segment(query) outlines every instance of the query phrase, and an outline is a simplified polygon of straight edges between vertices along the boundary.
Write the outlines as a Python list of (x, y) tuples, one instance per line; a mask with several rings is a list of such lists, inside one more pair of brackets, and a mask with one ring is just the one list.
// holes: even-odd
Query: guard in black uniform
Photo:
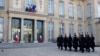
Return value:
[(68, 40), (66, 35), (65, 33), (64, 42), (64, 46), (65, 50), (67, 50)]
[(82, 54), (84, 51), (85, 43), (85, 39), (82, 33), (80, 40), (80, 47)]
[(60, 34), (57, 38), (57, 44), (59, 50), (60, 48)]
[(80, 44), (81, 40), (81, 34), (79, 32), (78, 41), (78, 45), (80, 52), (81, 50)]
[(90, 47), (91, 43), (89, 42), (91, 42), (90, 35), (89, 37), (88, 32), (85, 40), (86, 44), (86, 51), (89, 52), (90, 52)]
[(60, 42), (61, 50), (63, 50), (63, 36), (61, 34), (60, 38)]
[(78, 39), (76, 35), (76, 33), (74, 33), (73, 43), (73, 47), (75, 50), (76, 53), (77, 51), (78, 43)]
[(69, 34), (68, 43), (69, 51), (71, 51), (72, 45), (72, 39), (71, 34)]
[(92, 33), (91, 35), (91, 40), (90, 44), (92, 44), (90, 46), (93, 52), (95, 51), (94, 46), (95, 48), (95, 40), (94, 42), (95, 39)]

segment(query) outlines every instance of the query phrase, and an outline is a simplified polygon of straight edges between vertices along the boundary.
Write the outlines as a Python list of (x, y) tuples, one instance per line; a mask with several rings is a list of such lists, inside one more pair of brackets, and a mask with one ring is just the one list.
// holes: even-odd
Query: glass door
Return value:
[(43, 21), (37, 21), (37, 38), (38, 42), (43, 42), (44, 37), (43, 36)]
[(24, 22), (24, 39), (25, 43), (29, 43), (34, 42), (34, 24), (33, 20), (29, 20), (25, 19)]
[(21, 20), (18, 18), (12, 18), (12, 35), (11, 33), (12, 37), (13, 41), (14, 39), (14, 42), (20, 42), (21, 38)]

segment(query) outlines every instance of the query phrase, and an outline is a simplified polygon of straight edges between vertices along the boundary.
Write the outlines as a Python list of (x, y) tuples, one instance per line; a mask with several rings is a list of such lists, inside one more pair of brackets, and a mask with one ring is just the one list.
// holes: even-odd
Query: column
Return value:
[(20, 43), (24, 43), (24, 35), (23, 37), (24, 33), (23, 35), (24, 29), (24, 18), (21, 18), (21, 39)]
[(12, 20), (13, 19), (9, 18), (9, 28), (8, 37), (9, 35), (8, 39), (8, 43), (10, 43), (14, 42), (12, 37), (11, 36), (11, 24)]
[(34, 42), (37, 43), (38, 43), (37, 38), (37, 20), (34, 20), (34, 27), (35, 25), (34, 30)]
[(47, 25), (45, 24), (47, 24), (45, 20), (44, 23), (44, 27), (43, 25), (44, 35), (44, 42), (48, 42), (47, 33)]

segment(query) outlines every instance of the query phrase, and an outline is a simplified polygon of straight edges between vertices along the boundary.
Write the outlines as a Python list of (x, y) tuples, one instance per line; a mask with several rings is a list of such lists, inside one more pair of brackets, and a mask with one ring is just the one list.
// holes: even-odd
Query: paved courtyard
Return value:
[[(70, 51), (60, 50), (57, 48), (55, 43), (37, 43), (37, 44), (23, 44), (23, 45), (22, 44), (16, 44), (17, 47), (14, 46), (15, 44), (14, 44), (12, 46), (11, 45), (9, 46), (8, 44), (7, 46), (5, 45), (6, 47), (3, 46), (3, 45), (0, 45), (0, 56), (100, 56), (100, 47), (96, 47), (95, 49), (97, 50), (95, 52), (90, 52), (89, 54), (88, 52), (82, 53), (78, 51), (78, 52), (74, 52), (74, 51), (72, 51), (70, 52)], [(27, 45), (27, 47), (25, 47)], [(29, 45), (31, 45), (29, 46)], [(10, 47), (8, 48), (8, 47)], [(21, 48), (21, 47), (23, 47)], [(31, 46), (31, 47), (30, 47)], [(2, 51), (3, 50), (3, 51)]]

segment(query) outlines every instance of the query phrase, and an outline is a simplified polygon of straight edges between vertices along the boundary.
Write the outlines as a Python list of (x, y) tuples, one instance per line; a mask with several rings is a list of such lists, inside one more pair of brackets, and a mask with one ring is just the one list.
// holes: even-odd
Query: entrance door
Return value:
[[(20, 42), (21, 38), (21, 22), (20, 18), (12, 18), (12, 28), (11, 26), (12, 31), (11, 36), (12, 34), (12, 40), (14, 40), (14, 42)], [(15, 38), (19, 38), (19, 40), (18, 40)]]
[(43, 42), (44, 37), (43, 36), (43, 21), (37, 21), (37, 38), (38, 42)]
[(25, 19), (24, 22), (24, 39), (25, 43), (29, 43), (34, 42), (34, 24), (33, 20), (29, 20)]

